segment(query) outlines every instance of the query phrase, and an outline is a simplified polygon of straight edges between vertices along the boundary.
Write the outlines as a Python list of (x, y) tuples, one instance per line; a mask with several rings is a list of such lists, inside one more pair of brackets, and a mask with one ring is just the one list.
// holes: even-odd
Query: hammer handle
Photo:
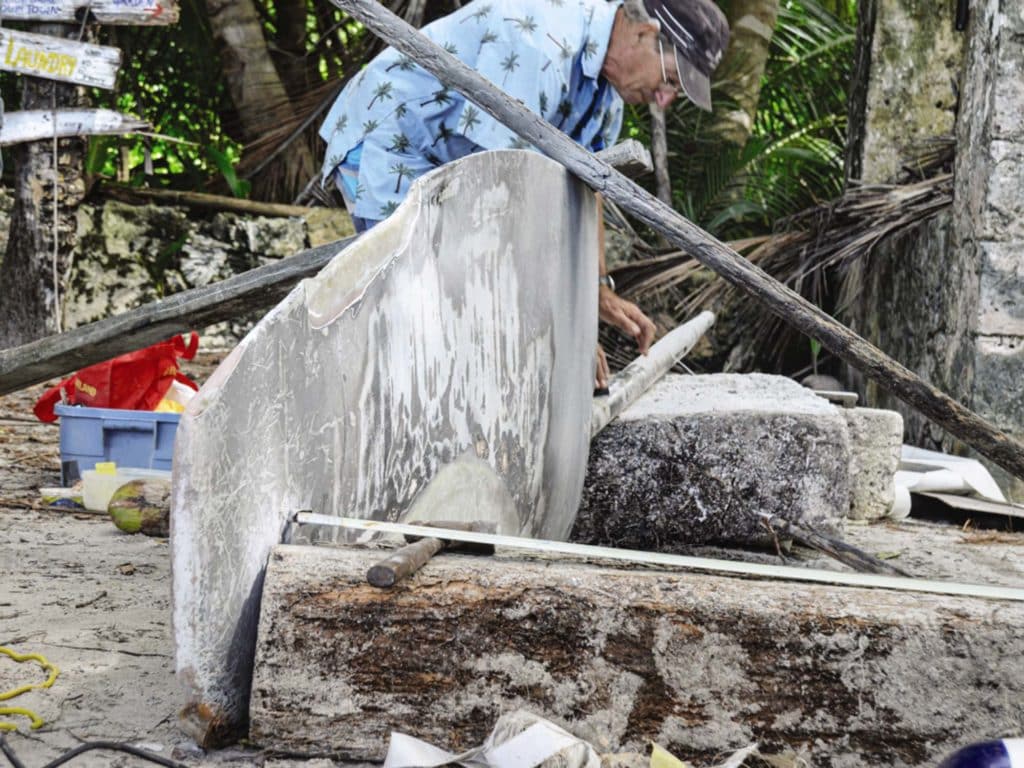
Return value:
[(414, 573), (434, 555), (443, 548), (444, 543), (440, 538), (428, 537), (406, 545), (395, 551), (392, 555), (372, 566), (367, 573), (367, 582), (373, 586), (381, 588), (388, 588), (404, 578)]

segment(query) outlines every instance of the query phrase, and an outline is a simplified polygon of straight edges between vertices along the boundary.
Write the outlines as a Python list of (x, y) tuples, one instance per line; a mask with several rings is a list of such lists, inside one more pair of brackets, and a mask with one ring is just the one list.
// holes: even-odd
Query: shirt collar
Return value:
[(590, 5), (593, 13), (587, 34), (589, 41), (596, 43), (597, 47), (594, 55), (583, 57), (581, 62), (583, 75), (596, 80), (600, 75), (607, 52), (616, 13), (622, 1), (609, 2), (598, 0)]

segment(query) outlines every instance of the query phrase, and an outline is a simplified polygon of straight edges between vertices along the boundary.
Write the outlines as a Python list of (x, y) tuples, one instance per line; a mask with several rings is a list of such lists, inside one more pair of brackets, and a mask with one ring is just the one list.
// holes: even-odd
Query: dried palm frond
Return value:
[[(881, 241), (944, 210), (953, 202), (953, 182), (951, 173), (942, 174), (907, 184), (855, 186), (836, 201), (811, 208), (782, 222), (785, 230), (768, 236), (737, 241), (727, 244), (769, 274), (819, 306), (842, 312), (855, 299), (859, 290), (853, 268)], [(623, 294), (647, 304), (646, 298), (707, 276), (708, 270), (679, 250), (634, 262), (611, 271)], [(738, 289), (717, 276), (700, 280), (669, 309), (673, 318), (681, 322), (705, 307), (730, 306), (742, 313), (761, 310), (738, 302)], [(769, 350), (776, 361), (793, 336), (778, 317), (762, 318), (756, 324), (756, 347)], [(605, 349), (610, 358), (619, 359), (619, 351)]]

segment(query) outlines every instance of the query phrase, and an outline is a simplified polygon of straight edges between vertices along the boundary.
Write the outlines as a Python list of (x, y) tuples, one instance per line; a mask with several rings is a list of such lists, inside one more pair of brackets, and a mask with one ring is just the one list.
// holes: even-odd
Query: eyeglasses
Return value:
[(667, 79), (667, 72), (664, 61), (664, 51), (662, 38), (658, 36), (659, 54), (663, 83), (671, 89), (677, 92), (681, 89), (682, 78), (678, 60), (678, 52), (674, 45), (672, 47), (673, 54), (677, 75), (677, 81), (673, 83)]

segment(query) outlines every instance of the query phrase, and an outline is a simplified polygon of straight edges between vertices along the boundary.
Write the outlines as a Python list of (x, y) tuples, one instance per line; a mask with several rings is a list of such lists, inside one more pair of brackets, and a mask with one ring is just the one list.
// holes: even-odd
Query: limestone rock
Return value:
[(700, 543), (766, 543), (770, 540), (756, 513), (768, 512), (826, 533), (836, 531), (849, 506), (850, 443), (845, 419), (834, 406), (788, 378), (756, 374), (723, 374), (699, 376), (670, 375), (657, 384), (592, 441), (584, 493), (572, 535), (574, 541), (651, 550), (681, 550)]
[(850, 518), (872, 520), (886, 517), (892, 508), (894, 500), (894, 476), (900, 462), (900, 451), (903, 440), (903, 420), (898, 412), (885, 410), (864, 408), (841, 408), (840, 412), (847, 422), (851, 446), (850, 485)]
[(923, 3), (918, 0), (863, 0), (874, 6), (877, 17), (871, 42), (871, 70), (867, 88), (864, 123), (863, 150), (860, 178), (866, 183), (886, 183), (895, 180), (915, 144), (932, 137), (953, 133), (958, 103), (957, 83), (963, 62), (963, 34), (953, 29), (954, 3)]

